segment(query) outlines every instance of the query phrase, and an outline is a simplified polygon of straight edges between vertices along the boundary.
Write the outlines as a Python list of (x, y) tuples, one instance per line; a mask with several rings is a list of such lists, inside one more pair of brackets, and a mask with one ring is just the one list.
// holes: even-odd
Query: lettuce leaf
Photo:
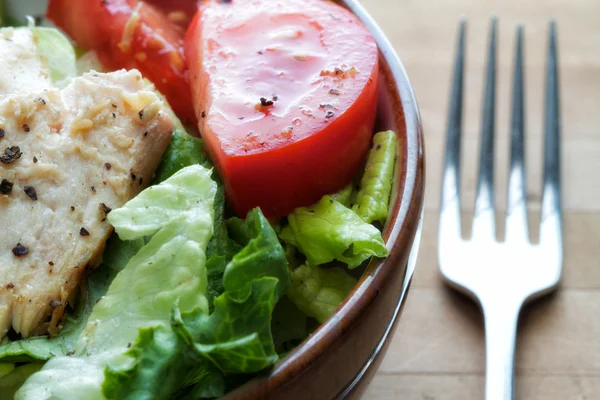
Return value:
[(289, 225), (282, 230), (280, 238), (286, 242), (298, 248), (306, 257), (309, 263), (313, 265), (325, 264), (334, 260), (338, 260), (347, 264), (349, 268), (355, 268), (371, 256), (382, 257), (387, 256), (388, 252), (380, 232), (376, 227), (363, 221), (357, 214), (328, 195), (322, 198), (315, 206), (298, 208), (288, 216)]
[(51, 78), (55, 85), (59, 87), (65, 87), (69, 80), (77, 76), (76, 60), (74, 48), (68, 39), (58, 30), (54, 28), (38, 27), (31, 28), (31, 30), (37, 42), (37, 52), (40, 57), (47, 65), (50, 71)]
[(106, 379), (103, 385), (103, 393), (109, 399), (169, 399), (177, 389), (197, 384), (202, 387), (209, 397), (221, 396), (224, 392), (225, 384), (223, 376), (216, 368), (193, 352), (187, 350), (187, 344), (170, 329), (162, 327), (140, 329), (139, 335), (135, 344), (125, 355), (135, 359), (133, 366), (129, 365), (124, 368), (116, 368), (109, 365), (105, 372)]
[(328, 268), (323, 268), (313, 265), (307, 263), (291, 271), (291, 286), (287, 294), (289, 299), (303, 312), (307, 315), (315, 318), (321, 323), (328, 319), (337, 309), (355, 285), (357, 281), (343, 269), (338, 267)]
[(27, 378), (42, 368), (43, 364), (41, 363), (28, 363), (23, 365), (5, 364), (0, 364), (0, 397), (3, 399), (12, 399), (15, 393)]
[(276, 289), (276, 300), (283, 296), (290, 284), (285, 253), (276, 235), (268, 221), (256, 208), (248, 213), (246, 220), (235, 218), (230, 219), (227, 223), (228, 231), (232, 239), (244, 247), (241, 251), (236, 254), (227, 266), (223, 278), (223, 285), (229, 297), (236, 302), (245, 302), (251, 294), (253, 281), (265, 276), (277, 278)]
[(358, 191), (355, 203), (352, 208), (365, 222), (369, 223), (377, 221), (383, 224), (387, 218), (389, 204), (394, 172), (394, 166), (396, 161), (397, 141), (397, 135), (392, 131), (383, 131), (374, 135), (373, 142), (373, 146), (369, 153), (364, 173), (361, 179), (360, 190)]
[(309, 322), (306, 314), (300, 310), (290, 301), (288, 297), (283, 297), (278, 302), (274, 310), (272, 318), (271, 327), (276, 350), (280, 357), (301, 343), (309, 335)]
[(352, 183), (350, 183), (337, 193), (331, 195), (332, 198), (347, 207), (350, 207), (351, 202), (354, 194), (353, 191), (353, 187)]
[(271, 315), (277, 301), (277, 291), (278, 279), (271, 277), (264, 277), (251, 281), (251, 295), (243, 302), (237, 302), (230, 297), (227, 292), (215, 299), (215, 310), (210, 316), (197, 311), (192, 313), (182, 313), (183, 323), (180, 333), (186, 337), (198, 354), (209, 360), (225, 374), (254, 373), (273, 365), (279, 360), (274, 345), (270, 327)]
[[(56, 357), (49, 360), (41, 371), (32, 375), (15, 395), (17, 399), (57, 397), (63, 399), (101, 399), (106, 366), (116, 369), (131, 365), (134, 361), (132, 357), (124, 354), (138, 336), (140, 328), (169, 327), (171, 309), (176, 302), (184, 312), (199, 308), (207, 313), (208, 307), (204, 293), (206, 289), (205, 250), (212, 232), (213, 206), (216, 185), (210, 176), (211, 172), (200, 165), (194, 165), (181, 170), (161, 184), (147, 189), (123, 207), (136, 217), (115, 209), (108, 217), (119, 235), (125, 231), (125, 236), (134, 240), (153, 234), (149, 242), (130, 260), (125, 268), (115, 276), (107, 292), (94, 307), (85, 329), (79, 338), (73, 356)], [(169, 210), (163, 213), (155, 212), (144, 218), (137, 207), (154, 207), (159, 203)], [(189, 201), (181, 203), (180, 198), (185, 193)], [(146, 220), (158, 216), (160, 222)], [(165, 191), (165, 187), (170, 188), (173, 193)], [(165, 196), (156, 197), (157, 192)]]
[[(225, 390), (225, 383), (228, 377), (258, 372), (274, 364), (278, 359), (270, 329), (272, 313), (276, 302), (289, 286), (285, 256), (274, 232), (260, 211), (256, 209), (249, 213), (246, 221), (234, 220), (235, 230), (242, 249), (226, 267), (226, 273), (231, 275), (233, 280), (248, 279), (250, 283), (249, 294), (242, 299), (236, 286), (233, 298), (226, 289), (214, 301), (214, 312), (208, 313), (201, 307), (185, 312), (176, 306), (171, 321), (171, 330), (156, 328), (140, 330), (136, 344), (125, 354), (134, 361), (114, 365), (108, 364), (103, 388), (106, 398), (166, 399), (184, 392), (180, 398), (209, 398), (221, 396)], [(263, 265), (264, 259), (260, 256), (266, 253), (278, 255), (277, 268), (273, 265), (266, 269), (269, 273), (258, 273), (257, 267)]]
[(175, 128), (170, 142), (155, 173), (155, 182), (162, 182), (170, 177), (176, 172), (185, 167), (196, 164), (200, 164), (208, 168), (213, 168), (209, 160), (204, 156), (202, 143), (200, 139), (190, 136), (185, 130), (178, 119), (173, 115), (175, 123)]

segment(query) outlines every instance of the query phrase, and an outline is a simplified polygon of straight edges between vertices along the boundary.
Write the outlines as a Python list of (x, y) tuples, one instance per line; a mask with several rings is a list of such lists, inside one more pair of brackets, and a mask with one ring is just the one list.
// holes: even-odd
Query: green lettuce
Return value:
[(365, 222), (369, 223), (377, 221), (383, 224), (387, 218), (389, 204), (394, 172), (394, 166), (396, 161), (397, 141), (397, 135), (392, 131), (383, 131), (374, 135), (373, 142), (373, 146), (369, 153), (364, 173), (361, 180), (360, 189), (357, 194), (352, 210), (358, 214)]
[(277, 299), (284, 295), (290, 284), (289, 275), (287, 269), (287, 262), (284, 251), (278, 240), (277, 236), (266, 218), (257, 209), (248, 213), (246, 220), (235, 218), (230, 219), (227, 224), (229, 234), (232, 239), (244, 247), (233, 258), (228, 264), (223, 277), (223, 286), (232, 300), (238, 302), (245, 302), (251, 294), (253, 281), (266, 276), (277, 278), (276, 293)]
[[(176, 307), (171, 318), (171, 329), (156, 328), (140, 330), (136, 344), (126, 353), (134, 362), (107, 366), (103, 388), (106, 398), (167, 399), (185, 390), (185, 398), (211, 398), (221, 396), (226, 390), (225, 382), (229, 377), (258, 372), (273, 365), (278, 359), (271, 331), (271, 320), (275, 305), (289, 286), (285, 256), (274, 232), (260, 211), (256, 209), (250, 212), (245, 221), (237, 220), (231, 221), (234, 236), (241, 249), (226, 266), (226, 273), (234, 283), (232, 293), (225, 287), (222, 293), (214, 298), (214, 310), (210, 313), (201, 307), (186, 312)], [(277, 259), (264, 259), (263, 254), (277, 255)], [(260, 267), (271, 261), (265, 272), (260, 272)]]
[(349, 268), (355, 268), (371, 256), (382, 257), (386, 256), (388, 252), (380, 232), (376, 227), (363, 221), (357, 214), (328, 195), (322, 198), (315, 206), (298, 208), (288, 216), (289, 225), (282, 230), (280, 238), (286, 242), (298, 248), (311, 265), (317, 265), (324, 264), (336, 260), (346, 263)]
[(301, 343), (309, 335), (309, 322), (306, 314), (297, 308), (287, 296), (280, 299), (275, 308), (273, 313), (271, 325), (275, 348), (280, 357)]
[(200, 164), (208, 168), (213, 167), (203, 153), (202, 144), (201, 140), (188, 135), (178, 119), (175, 119), (175, 128), (170, 142), (155, 173), (155, 182), (161, 182), (167, 179), (180, 169), (184, 167), (196, 164)]
[(105, 380), (103, 384), (103, 394), (109, 399), (168, 399), (181, 388), (196, 384), (202, 387), (207, 397), (216, 397), (224, 394), (225, 386), (223, 375), (212, 365), (198, 356), (195, 352), (189, 351), (187, 343), (178, 335), (174, 334), (173, 330), (163, 327), (140, 329), (137, 341), (125, 355), (134, 359), (133, 363), (120, 368), (109, 365), (105, 371)]
[(332, 198), (347, 207), (350, 207), (351, 201), (352, 203), (353, 191), (353, 187), (352, 183), (350, 183), (341, 190), (335, 194), (331, 195)]
[(307, 315), (313, 317), (322, 323), (326, 320), (333, 314), (356, 284), (356, 280), (343, 269), (338, 267), (328, 268), (322, 268), (308, 263), (297, 268), (291, 272), (291, 286), (287, 294), (289, 299), (303, 312)]
[(55, 85), (62, 87), (66, 86), (69, 80), (78, 75), (76, 65), (76, 60), (74, 48), (67, 38), (58, 30), (53, 28), (39, 27), (32, 27), (31, 30), (36, 40), (37, 50), (39, 56), (47, 65), (50, 71), (51, 78)]
[[(210, 176), (211, 172), (198, 164), (182, 169), (162, 184), (148, 188), (122, 208), (111, 212), (108, 217), (118, 234), (133, 240), (152, 235), (150, 239), (113, 280), (107, 292), (94, 307), (84, 331), (79, 338), (72, 356), (55, 357), (49, 360), (41, 371), (32, 375), (16, 394), (17, 399), (57, 397), (63, 399), (103, 399), (102, 386), (105, 379), (105, 370), (109, 365), (114, 371), (133, 364), (133, 358), (125, 354), (138, 337), (141, 328), (170, 327), (170, 316), (173, 305), (177, 303), (184, 312), (199, 309), (208, 312), (208, 305), (204, 293), (206, 289), (205, 250), (212, 232), (213, 212), (213, 201), (217, 186)], [(155, 212), (147, 215), (152, 221), (143, 218), (137, 207), (155, 207), (160, 203), (167, 210), (163, 213)], [(189, 201), (184, 202), (180, 199), (184, 194)], [(168, 187), (172, 193), (163, 190)]]
[(0, 364), (0, 398), (5, 399), (12, 399), (19, 388), (26, 380), (30, 376), (41, 369), (43, 365), (42, 363), (28, 363), (23, 365), (5, 364)]

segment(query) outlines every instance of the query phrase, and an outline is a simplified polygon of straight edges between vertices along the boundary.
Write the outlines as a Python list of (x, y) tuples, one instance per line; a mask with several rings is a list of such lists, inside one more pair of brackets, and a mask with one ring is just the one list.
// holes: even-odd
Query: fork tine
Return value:
[(494, 154), (495, 108), (496, 64), (497, 19), (494, 17), (491, 22), (489, 37), (488, 60), (487, 68), (483, 110), (483, 115), (481, 135), (481, 143), (477, 189), (473, 222), (473, 231), (472, 235), (474, 238), (481, 237), (488, 239), (495, 236), (494, 193)]
[(514, 78), (511, 131), (509, 183), (508, 188), (507, 218), (506, 225), (506, 240), (523, 241), (528, 241), (528, 234), (526, 200), (526, 181), (525, 177), (524, 140), (524, 103), (523, 50), (523, 25), (518, 25), (517, 30), (515, 52)]
[(460, 22), (450, 101), (443, 175), (439, 226), (440, 237), (461, 237), (460, 207), (460, 159), (462, 120), (463, 91), (464, 71), (466, 18), (462, 18)]
[(552, 20), (549, 25), (549, 37), (546, 84), (545, 115), (545, 135), (543, 177), (543, 192), (540, 233), (540, 245), (547, 245), (549, 249), (558, 250), (561, 258), (562, 246), (562, 214), (560, 194), (560, 126), (559, 97), (559, 88), (557, 62), (556, 23)]

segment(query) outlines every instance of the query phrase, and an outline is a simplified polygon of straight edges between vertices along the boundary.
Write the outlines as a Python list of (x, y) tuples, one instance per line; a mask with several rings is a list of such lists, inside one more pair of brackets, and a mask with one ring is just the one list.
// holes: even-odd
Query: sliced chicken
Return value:
[(106, 241), (112, 230), (105, 218), (110, 209), (120, 207), (148, 185), (171, 137), (173, 122), (160, 99), (144, 81), (138, 71), (118, 71), (106, 74), (91, 72), (75, 79), (63, 90), (52, 89), (0, 96), (0, 339), (12, 328), (23, 337), (47, 333), (56, 334), (60, 329), (65, 309), (84, 277), (85, 270), (100, 263)]

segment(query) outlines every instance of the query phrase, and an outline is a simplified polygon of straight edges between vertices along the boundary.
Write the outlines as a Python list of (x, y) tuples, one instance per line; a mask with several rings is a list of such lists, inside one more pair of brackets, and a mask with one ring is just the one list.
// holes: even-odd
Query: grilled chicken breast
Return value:
[(118, 71), (105, 74), (91, 72), (75, 79), (62, 90), (36, 86), (10, 94), (0, 92), (0, 339), (12, 328), (23, 337), (47, 333), (56, 334), (60, 329), (64, 312), (84, 276), (84, 271), (100, 262), (105, 243), (112, 230), (105, 216), (110, 210), (121, 206), (143, 189), (150, 181), (172, 134), (173, 122), (160, 99), (144, 81), (138, 71)]

